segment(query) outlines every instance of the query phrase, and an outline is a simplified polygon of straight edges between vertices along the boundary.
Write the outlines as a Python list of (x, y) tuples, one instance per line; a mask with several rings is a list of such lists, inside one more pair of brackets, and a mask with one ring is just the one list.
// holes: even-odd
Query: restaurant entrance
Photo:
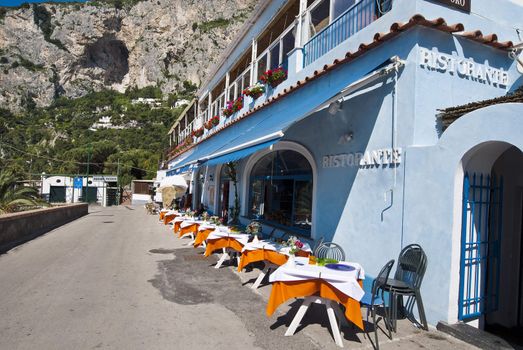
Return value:
[(471, 322), (484, 330), (500, 336), (514, 344), (523, 345), (523, 259), (523, 153), (517, 148), (504, 142), (493, 142), (480, 147), (471, 155), (467, 157), (463, 185), (463, 194), (459, 307), (459, 319), (465, 322)]
[[(487, 285), (495, 285), (495, 281), (499, 283), (499, 296), (497, 301), (498, 307), (493, 310), (487, 310), (484, 327), (485, 330), (503, 337), (512, 344), (523, 345), (523, 239), (523, 154), (517, 147), (510, 147), (495, 161), (491, 172), (503, 175), (503, 205), (501, 226), (502, 238), (499, 249), (499, 257), (500, 269), (499, 276), (487, 276)], [(497, 277), (497, 281), (491, 280)]]

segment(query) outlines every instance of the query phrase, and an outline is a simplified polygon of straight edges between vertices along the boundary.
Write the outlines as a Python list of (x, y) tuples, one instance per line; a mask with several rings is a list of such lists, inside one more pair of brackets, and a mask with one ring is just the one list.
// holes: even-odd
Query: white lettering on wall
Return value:
[(392, 149), (381, 149), (363, 152), (365, 153), (360, 152), (332, 155), (325, 155), (322, 159), (322, 168), (329, 168), (350, 167), (355, 166), (370, 167), (384, 165), (396, 165), (401, 163), (402, 148), (396, 148)]
[(487, 62), (484, 64), (477, 63), (472, 58), (468, 59), (449, 55), (435, 51), (432, 51), (425, 48), (420, 48), (419, 54), (420, 66), (432, 70), (443, 72), (447, 72), (452, 75), (456, 75), (462, 78), (466, 78), (475, 80), (479, 82), (501, 87), (507, 87), (509, 84), (509, 76), (507, 71), (503, 70), (503, 68), (498, 69), (489, 66)]

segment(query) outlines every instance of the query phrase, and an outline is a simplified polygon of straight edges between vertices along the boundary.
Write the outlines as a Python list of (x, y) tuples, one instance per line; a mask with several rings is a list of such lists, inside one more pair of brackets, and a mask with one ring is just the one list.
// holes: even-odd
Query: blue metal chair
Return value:
[(367, 321), (368, 323), (369, 312), (371, 312), (373, 320), (375, 337), (376, 349), (379, 349), (378, 332), (378, 328), (376, 320), (376, 315), (377, 307), (383, 307), (385, 316), (384, 319), (385, 325), (387, 329), (389, 339), (392, 339), (391, 326), (390, 321), (389, 312), (385, 306), (384, 300), (384, 290), (382, 287), (387, 283), (389, 275), (395, 262), (394, 260), (390, 260), (381, 270), (376, 278), (374, 279), (371, 292), (366, 292), (360, 302), (361, 305), (367, 308)]

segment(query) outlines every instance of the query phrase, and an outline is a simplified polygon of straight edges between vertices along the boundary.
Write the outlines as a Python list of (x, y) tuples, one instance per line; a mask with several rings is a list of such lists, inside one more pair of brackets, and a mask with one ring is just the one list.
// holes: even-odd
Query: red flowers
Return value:
[(284, 70), (283, 67), (279, 67), (273, 70), (270, 69), (265, 72), (260, 78), (260, 82), (271, 85), (274, 88), (282, 82), (287, 78), (287, 71)]
[(265, 91), (265, 87), (263, 84), (257, 83), (256, 84), (252, 86), (245, 89), (242, 93), (246, 96), (250, 96), (254, 99), (256, 99), (262, 95)]
[(241, 94), (236, 100), (232, 101), (228, 101), (226, 104), (226, 108), (223, 109), (223, 114), (227, 117), (242, 109), (243, 107), (243, 97)]
[(201, 137), (203, 135), (204, 131), (204, 129), (202, 128), (198, 128), (200, 129), (196, 129), (192, 131), (192, 136), (195, 137)]
[(220, 121), (220, 117), (219, 116), (215, 116), (213, 117), (208, 121), (214, 126), (218, 125)]

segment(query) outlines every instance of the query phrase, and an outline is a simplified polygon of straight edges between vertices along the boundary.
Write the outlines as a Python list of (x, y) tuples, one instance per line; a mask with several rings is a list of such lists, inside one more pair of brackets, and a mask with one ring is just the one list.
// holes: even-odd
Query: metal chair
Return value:
[(314, 247), (312, 250), (314, 252), (316, 251), (319, 246), (323, 244), (324, 240), (324, 236), (322, 236), (315, 242)]
[(327, 258), (334, 259), (340, 261), (345, 261), (345, 253), (341, 247), (337, 244), (333, 242), (324, 242), (316, 248), (314, 252), (314, 256), (318, 258)]
[(376, 349), (379, 349), (378, 332), (378, 328), (376, 320), (376, 313), (377, 307), (382, 306), (385, 314), (384, 320), (388, 333), (388, 337), (392, 339), (390, 319), (389, 312), (385, 306), (384, 300), (384, 290), (382, 287), (387, 283), (390, 273), (395, 261), (391, 259), (381, 270), (378, 275), (374, 280), (372, 285), (372, 289), (370, 293), (366, 292), (360, 302), (361, 305), (367, 307), (367, 321), (368, 323), (369, 312), (371, 312), (374, 326)]
[(396, 326), (398, 303), (399, 297), (403, 303), (403, 297), (407, 295), (408, 299), (404, 307), (408, 314), (413, 315), (413, 304), (417, 304), (418, 311), (421, 323), (415, 320), (416, 323), (420, 324), (424, 330), (428, 330), (428, 328), (423, 303), (420, 292), (421, 285), (427, 266), (427, 257), (420, 245), (416, 244), (412, 244), (405, 247), (400, 253), (394, 279), (388, 279), (386, 284), (381, 288), (390, 293), (391, 316), (393, 328), (396, 331)]

